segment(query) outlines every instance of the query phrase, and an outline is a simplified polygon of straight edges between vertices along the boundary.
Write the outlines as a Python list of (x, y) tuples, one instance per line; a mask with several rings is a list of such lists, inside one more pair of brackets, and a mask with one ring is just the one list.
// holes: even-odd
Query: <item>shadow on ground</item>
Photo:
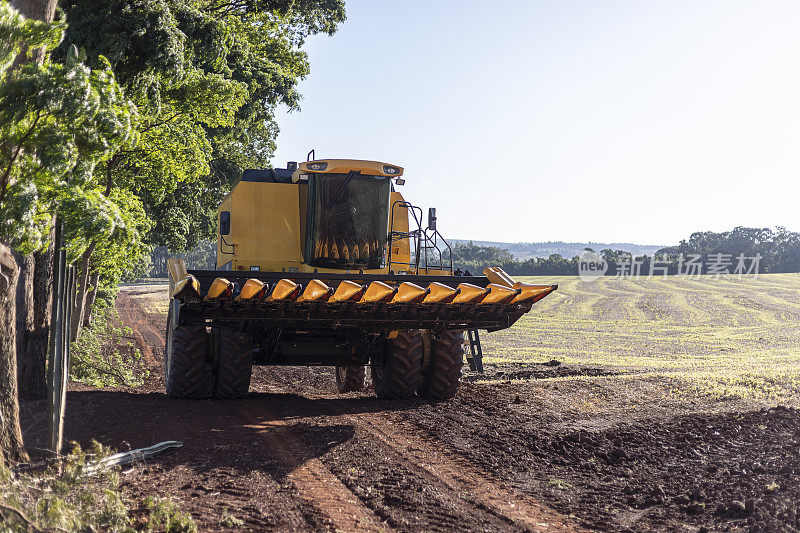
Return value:
[[(162, 393), (136, 393), (117, 391), (78, 391), (68, 393), (64, 440), (77, 442), (85, 447), (94, 439), (119, 450), (139, 448), (170, 440), (183, 441), (184, 447), (152, 458), (151, 463), (173, 463), (185, 461), (194, 470), (205, 471), (224, 467), (244, 471), (263, 468), (288, 472), (313, 457), (319, 456), (353, 436), (355, 430), (350, 424), (329, 424), (325, 417), (411, 408), (418, 402), (386, 402), (374, 398), (346, 397), (334, 399), (310, 399), (296, 394), (278, 393), (252, 393), (242, 400), (170, 400)], [(277, 442), (287, 443), (292, 453), (282, 453), (280, 457), (271, 457), (265, 444)], [(302, 446), (297, 438), (298, 433), (303, 435)]]

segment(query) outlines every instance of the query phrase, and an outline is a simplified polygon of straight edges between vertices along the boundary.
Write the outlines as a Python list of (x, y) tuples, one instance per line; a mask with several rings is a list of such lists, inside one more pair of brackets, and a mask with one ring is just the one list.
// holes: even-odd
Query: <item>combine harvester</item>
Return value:
[(538, 301), (556, 289), (557, 285), (533, 285), (516, 282), (499, 268), (487, 268), (482, 276), (454, 274), (448, 246), (436, 229), (435, 209), (429, 209), (427, 228), (422, 227), (422, 209), (406, 202), (394, 186), (404, 184), (402, 167), (371, 161), (327, 159), (288, 164), (286, 169), (247, 170), (218, 209), (217, 270), (186, 270), (182, 261), (169, 260), (171, 302), (168, 317), (165, 356), (166, 393), (173, 398), (237, 398), (247, 394), (253, 365), (335, 365), (336, 386), (340, 392), (356, 391), (365, 387), (365, 366), (370, 366), (374, 391), (380, 398), (403, 399), (417, 394), (434, 399), (451, 399), (458, 390), (463, 362), (465, 331), (469, 332), (473, 350), (479, 329), (494, 331), (510, 327)]

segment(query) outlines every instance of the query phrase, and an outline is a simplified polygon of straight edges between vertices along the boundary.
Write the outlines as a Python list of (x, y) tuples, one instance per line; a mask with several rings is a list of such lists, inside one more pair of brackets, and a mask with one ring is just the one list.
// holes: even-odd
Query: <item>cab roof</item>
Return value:
[(403, 175), (403, 168), (392, 164), (377, 161), (346, 159), (320, 159), (317, 160), (300, 163), (299, 168), (300, 172), (317, 173), (346, 173), (352, 171), (358, 171), (363, 174), (376, 176), (393, 177), (398, 177)]
[(402, 177), (404, 169), (396, 165), (375, 161), (347, 159), (319, 159), (300, 163), (297, 169), (276, 168), (266, 169), (247, 169), (243, 173), (241, 181), (252, 182), (287, 183), (297, 182), (299, 174), (316, 173), (346, 173), (354, 171), (367, 175), (387, 177)]

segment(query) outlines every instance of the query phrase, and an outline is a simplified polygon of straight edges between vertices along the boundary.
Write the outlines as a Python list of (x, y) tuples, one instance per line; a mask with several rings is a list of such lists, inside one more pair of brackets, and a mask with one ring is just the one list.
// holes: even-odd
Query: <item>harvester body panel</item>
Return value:
[(300, 269), (303, 262), (302, 250), (304, 241), (305, 215), (304, 205), (306, 185), (301, 184), (240, 181), (220, 206), (220, 212), (230, 212), (230, 235), (219, 235), (217, 247), (217, 268), (223, 268), (228, 264), (232, 270), (248, 270), (252, 265), (264, 270)]

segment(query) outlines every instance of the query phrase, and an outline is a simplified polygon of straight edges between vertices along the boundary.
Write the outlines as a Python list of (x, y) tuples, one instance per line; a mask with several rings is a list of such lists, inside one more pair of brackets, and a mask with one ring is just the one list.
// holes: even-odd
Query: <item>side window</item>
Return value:
[(230, 235), (231, 224), (230, 211), (221, 211), (219, 217), (219, 231), (221, 235)]

